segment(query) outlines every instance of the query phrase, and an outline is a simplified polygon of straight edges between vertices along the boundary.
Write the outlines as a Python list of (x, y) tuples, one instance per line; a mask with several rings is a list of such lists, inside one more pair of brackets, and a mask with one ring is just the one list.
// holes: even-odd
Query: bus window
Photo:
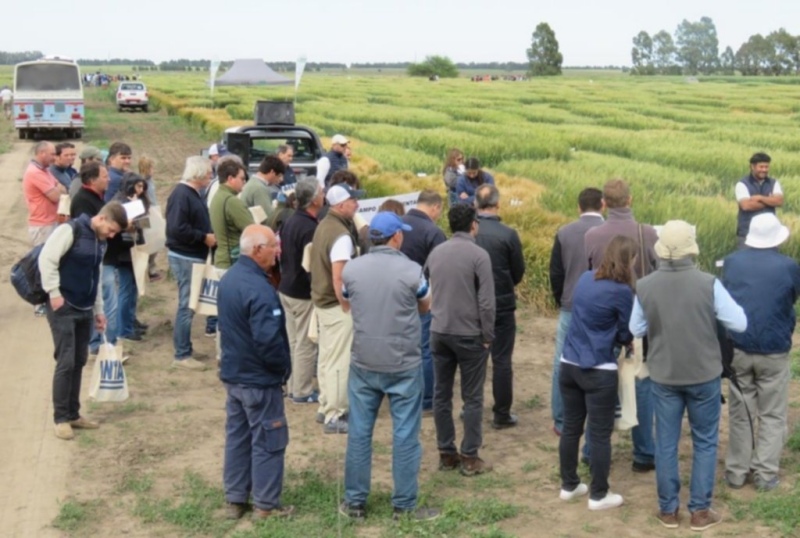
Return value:
[(75, 91), (81, 89), (78, 69), (76, 65), (68, 65), (48, 64), (34, 65), (19, 65), (16, 73), (16, 84), (15, 91)]

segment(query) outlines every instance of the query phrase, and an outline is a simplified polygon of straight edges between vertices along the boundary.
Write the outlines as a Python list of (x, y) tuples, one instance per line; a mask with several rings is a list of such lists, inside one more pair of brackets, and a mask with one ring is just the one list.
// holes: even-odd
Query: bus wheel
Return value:
[(19, 139), (23, 140), (27, 139), (27, 134), (26, 130), (22, 129), (19, 129), (19, 134), (18, 132), (19, 138)]
[(82, 137), (82, 130), (80, 129), (76, 129), (74, 132), (74, 138), (77, 139), (81, 139)]

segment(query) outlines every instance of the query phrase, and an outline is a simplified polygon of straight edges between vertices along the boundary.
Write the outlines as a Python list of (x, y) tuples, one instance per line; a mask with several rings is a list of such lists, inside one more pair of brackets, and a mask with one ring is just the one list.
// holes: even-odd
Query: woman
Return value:
[[(153, 177), (154, 161), (146, 155), (142, 155), (138, 162), (138, 167), (139, 175), (145, 180), (147, 187), (147, 198), (151, 206), (155, 208), (160, 212), (160, 210), (156, 196), (155, 181)], [(163, 279), (163, 275), (157, 271), (155, 261), (157, 254), (152, 254), (149, 258), (148, 268), (149, 280), (153, 282)]]
[(459, 176), (456, 185), (456, 194), (458, 203), (465, 203), (472, 205), (474, 201), (474, 196), (478, 187), (484, 184), (494, 184), (494, 179), (492, 175), (486, 172), (481, 169), (480, 161), (476, 157), (471, 157), (466, 161), (465, 172)]
[[(613, 430), (617, 400), (618, 375), (615, 351), (620, 346), (631, 346), (633, 337), (627, 328), (633, 306), (634, 265), (637, 251), (637, 242), (627, 237), (617, 236), (609, 243), (600, 267), (595, 271), (587, 271), (579, 279), (573, 294), (572, 318), (561, 358), (559, 385), (564, 407), (564, 424), (559, 446), (560, 468), (562, 483), (560, 499), (569, 500), (590, 493), (588, 504), (589, 510), (601, 510), (617, 507), (623, 504), (623, 496), (609, 492), (608, 478), (611, 454), (610, 438)], [(590, 454), (591, 487), (581, 483), (577, 473), (579, 443), (588, 414)]]
[(448, 199), (451, 206), (457, 202), (456, 193), (456, 187), (458, 176), (464, 173), (464, 155), (462, 151), (456, 148), (452, 148), (448, 152), (443, 171), (443, 178), (448, 194)]
[[(140, 342), (147, 326), (136, 319), (136, 312), (138, 300), (138, 290), (133, 269), (131, 250), (135, 245), (143, 243), (143, 236), (141, 227), (135, 218), (129, 229), (119, 235), (121, 244), (117, 267), (119, 291), (118, 300), (118, 329), (120, 338)], [(122, 187), (116, 197), (121, 204), (140, 199), (145, 207), (145, 216), (150, 207), (150, 203), (146, 193), (147, 187), (146, 181), (140, 175), (130, 172), (123, 176)]]

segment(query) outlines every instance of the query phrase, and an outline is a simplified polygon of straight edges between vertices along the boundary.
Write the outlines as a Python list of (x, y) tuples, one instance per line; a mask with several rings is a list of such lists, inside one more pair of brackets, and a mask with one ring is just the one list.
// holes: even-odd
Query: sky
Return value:
[(526, 52), (537, 23), (547, 22), (555, 32), (566, 66), (595, 65), (630, 65), (631, 39), (643, 29), (652, 35), (663, 29), (672, 34), (684, 18), (694, 22), (707, 15), (715, 22), (722, 52), (727, 45), (735, 50), (753, 34), (766, 34), (783, 26), (794, 35), (800, 34), (800, 0), (663, 0), (659, 2), (636, 0), (414, 0), (399, 1), (389, 0), (236, 0), (225, 2), (205, 0), (129, 0), (123, 3), (106, 0), (38, 0), (33, 4), (8, 1), (0, 12), (0, 51), (40, 50), (46, 54), (75, 58), (148, 58), (157, 62), (176, 58), (229, 60), (260, 57), (267, 61), (293, 61), (303, 55), (311, 62), (349, 63), (422, 61), (427, 55), (444, 55), (456, 62), (527, 61)]

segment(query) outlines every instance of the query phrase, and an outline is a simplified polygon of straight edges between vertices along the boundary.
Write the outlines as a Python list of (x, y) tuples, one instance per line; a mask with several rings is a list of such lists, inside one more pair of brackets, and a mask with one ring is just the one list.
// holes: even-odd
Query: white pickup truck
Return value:
[(146, 86), (141, 82), (136, 81), (132, 82), (121, 82), (116, 93), (117, 110), (121, 112), (125, 108), (134, 109), (138, 108), (144, 112), (148, 112), (149, 97)]

